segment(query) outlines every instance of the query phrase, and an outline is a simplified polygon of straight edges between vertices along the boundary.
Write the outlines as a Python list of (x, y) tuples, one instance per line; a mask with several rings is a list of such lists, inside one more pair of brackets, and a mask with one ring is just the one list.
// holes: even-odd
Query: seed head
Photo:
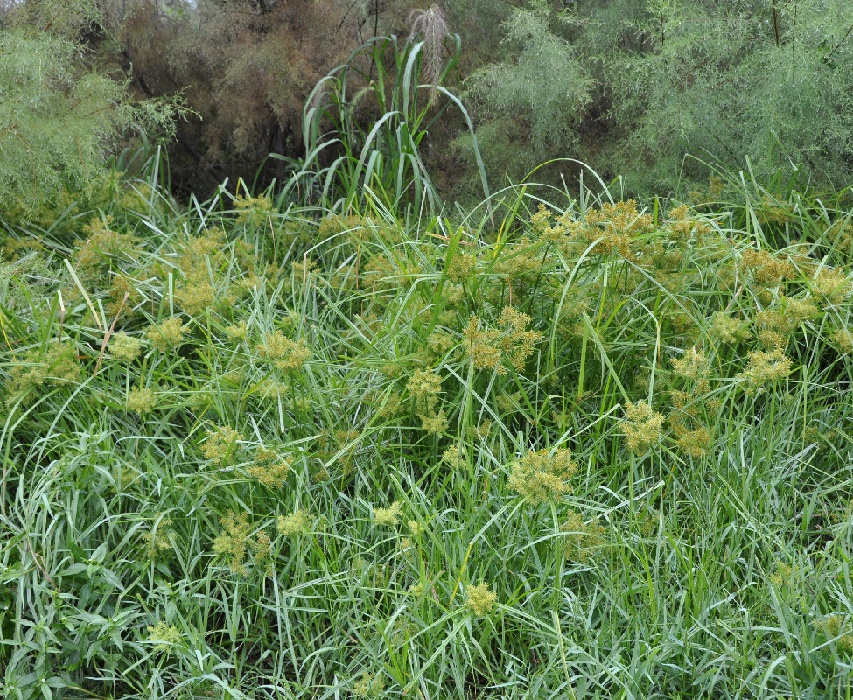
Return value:
[(234, 445), (243, 438), (241, 434), (235, 430), (227, 426), (223, 426), (211, 431), (207, 431), (207, 439), (201, 449), (205, 457), (216, 462), (221, 462), (226, 458)]
[(301, 509), (297, 509), (293, 514), (286, 516), (278, 516), (277, 521), (277, 530), (281, 535), (291, 537), (309, 533), (313, 525), (313, 518), (308, 511)]
[(664, 418), (662, 414), (655, 412), (647, 402), (632, 403), (628, 402), (625, 409), (626, 419), (622, 423), (628, 449), (636, 453), (644, 452), (653, 445), (661, 440), (661, 430)]
[(229, 510), (226, 516), (221, 519), (223, 530), (215, 539), (213, 545), (213, 552), (229, 559), (229, 566), (232, 571), (246, 575), (244, 563), (249, 537), (250, 527), (247, 514), (243, 512), (236, 516), (233, 511)]
[(155, 395), (152, 389), (148, 387), (136, 388), (131, 389), (128, 396), (126, 405), (127, 409), (141, 415), (148, 413), (155, 407), (156, 403)]
[(278, 369), (287, 370), (298, 370), (311, 358), (311, 352), (303, 338), (296, 341), (286, 337), (279, 330), (273, 333), (264, 335), (262, 345), (256, 346), (262, 358), (272, 362)]
[(466, 587), (465, 596), (465, 606), (477, 616), (483, 616), (491, 612), (496, 602), (497, 597), (495, 592), (490, 590), (488, 584), (482, 583), (476, 586), (472, 585)]
[(394, 501), (388, 508), (380, 508), (374, 507), (373, 512), (373, 521), (375, 526), (395, 526), (398, 524), (402, 507), (399, 501)]
[(138, 357), (141, 351), (141, 342), (133, 337), (129, 336), (122, 332), (119, 332), (112, 337), (109, 345), (109, 349), (112, 357), (117, 360), (127, 362), (132, 362)]
[(168, 626), (162, 621), (158, 621), (155, 626), (148, 626), (147, 629), (149, 636), (148, 641), (160, 642), (154, 646), (156, 652), (170, 654), (173, 646), (180, 644), (182, 637), (181, 633), (176, 626)]
[(183, 341), (186, 330), (182, 320), (177, 317), (172, 317), (159, 324), (152, 324), (147, 331), (147, 335), (153, 347), (160, 352), (164, 352), (170, 348), (179, 346)]
[(573, 490), (567, 482), (576, 470), (577, 466), (571, 459), (570, 451), (558, 448), (552, 455), (548, 449), (536, 451), (530, 451), (513, 465), (513, 469), (508, 481), (508, 486), (522, 496), (526, 500), (533, 505), (552, 500), (556, 500)]

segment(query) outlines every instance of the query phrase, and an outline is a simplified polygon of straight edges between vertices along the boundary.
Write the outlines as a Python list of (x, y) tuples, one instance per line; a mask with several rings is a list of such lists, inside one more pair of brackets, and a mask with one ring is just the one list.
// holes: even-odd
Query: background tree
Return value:
[[(270, 152), (290, 156), (301, 156), (301, 123), (303, 103), (314, 86), (332, 67), (345, 63), (351, 54), (370, 37), (401, 30), (413, 5), (405, 0), (291, 0), (200, 0), (196, 3), (177, 1), (172, 4), (143, 0), (127, 6), (121, 24), (121, 54), (126, 63), (133, 66), (136, 87), (147, 96), (158, 96), (185, 88), (188, 102), (201, 118), (180, 125), (173, 155), (173, 174), (193, 188), (213, 188), (226, 177), (242, 177), (250, 182)], [(266, 179), (283, 175), (282, 160), (269, 161), (263, 174)]]
[(476, 72), (469, 80), (469, 97), (479, 105), (481, 142), (492, 169), (520, 178), (532, 164), (548, 157), (567, 156), (581, 158), (608, 175), (625, 175), (631, 189), (645, 191), (672, 189), (681, 177), (705, 178), (709, 169), (684, 158), (688, 153), (726, 168), (743, 169), (748, 158), (758, 177), (787, 172), (825, 185), (841, 187), (853, 161), (853, 41), (849, 5), (841, 0), (737, 0), (723, 4), (709, 0), (585, 0), (558, 7), (543, 0), (533, 0), (525, 7), (511, 10), (503, 23), (505, 40), (513, 49), (510, 55)]
[(180, 109), (178, 102), (161, 101), (140, 106), (131, 104), (124, 79), (116, 80), (86, 61), (81, 39), (100, 22), (101, 16), (97, 6), (88, 2), (39, 2), (5, 5), (0, 16), (0, 204), (9, 220), (15, 212), (25, 216), (59, 193), (62, 187), (82, 189), (102, 172), (111, 147), (122, 130), (136, 128), (168, 134)]

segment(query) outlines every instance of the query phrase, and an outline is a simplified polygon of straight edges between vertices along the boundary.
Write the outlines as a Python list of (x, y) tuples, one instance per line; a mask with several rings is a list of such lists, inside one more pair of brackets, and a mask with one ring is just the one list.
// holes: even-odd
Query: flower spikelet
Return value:
[(796, 272), (792, 264), (785, 260), (780, 260), (765, 250), (748, 249), (743, 254), (742, 260), (745, 267), (750, 272), (757, 283), (764, 286), (775, 286), (787, 278), (793, 277)]
[(712, 442), (712, 437), (708, 428), (702, 424), (693, 429), (689, 429), (682, 420), (676, 419), (671, 419), (670, 422), (676, 437), (676, 442), (680, 449), (686, 454), (692, 457), (698, 458), (706, 455), (710, 449)]
[(495, 371), (499, 374), (506, 374), (506, 369), (501, 364), (501, 352), (497, 345), (498, 333), (494, 330), (480, 328), (479, 319), (475, 316), (471, 316), (463, 333), (465, 350), (473, 365), (477, 369), (490, 369)]
[(179, 346), (183, 341), (186, 330), (182, 320), (176, 317), (172, 317), (159, 324), (152, 324), (147, 331), (147, 335), (153, 347), (157, 350), (162, 352), (166, 351), (170, 347)]
[(475, 368), (493, 370), (500, 374), (505, 374), (507, 370), (502, 364), (502, 359), (506, 357), (517, 373), (523, 371), (525, 363), (533, 352), (536, 344), (543, 337), (539, 331), (527, 330), (532, 318), (511, 306), (507, 306), (502, 311), (499, 321), (500, 329), (480, 328), (479, 319), (475, 316), (471, 317), (463, 334), (465, 349)]
[(126, 404), (127, 410), (132, 411), (140, 415), (148, 413), (155, 407), (156, 403), (155, 395), (152, 389), (147, 386), (142, 388), (132, 388), (129, 393)]
[(846, 328), (840, 328), (833, 332), (831, 336), (831, 341), (838, 351), (844, 353), (853, 353), (853, 332)]
[(156, 652), (170, 654), (172, 647), (180, 643), (182, 639), (182, 635), (176, 626), (167, 625), (162, 621), (158, 621), (155, 626), (148, 626), (147, 629), (149, 636), (147, 641), (158, 642), (154, 648)]
[(288, 459), (279, 459), (276, 453), (261, 449), (255, 453), (256, 464), (247, 469), (247, 473), (269, 488), (282, 488), (292, 466), (292, 460)]
[(131, 362), (138, 358), (141, 351), (141, 342), (133, 337), (129, 336), (122, 332), (120, 332), (113, 336), (109, 344), (110, 355), (115, 359), (124, 362)]
[(268, 196), (255, 197), (243, 196), (237, 195), (234, 199), (234, 207), (239, 213), (237, 217), (237, 223), (248, 223), (254, 226), (264, 225), (273, 209), (272, 202)]
[(788, 376), (792, 370), (792, 361), (779, 349), (775, 349), (769, 352), (757, 351), (748, 354), (749, 359), (746, 369), (736, 377), (746, 383), (748, 391), (753, 391), (768, 383), (775, 382)]
[(382, 697), (385, 688), (384, 679), (380, 676), (376, 676), (372, 674), (362, 673), (360, 679), (352, 684), (352, 692), (355, 697), (362, 698), (378, 698)]
[(644, 452), (650, 447), (661, 440), (661, 430), (664, 418), (662, 414), (655, 412), (647, 402), (629, 403), (625, 407), (626, 418), (622, 423), (628, 449), (637, 453)]
[(246, 570), (243, 562), (245, 558), (249, 536), (250, 527), (247, 514), (243, 513), (236, 515), (233, 511), (229, 510), (226, 516), (221, 519), (223, 530), (215, 539), (213, 545), (213, 552), (229, 559), (229, 568), (236, 573), (246, 574)]
[(822, 268), (817, 274), (811, 285), (812, 291), (817, 298), (824, 304), (833, 305), (841, 304), (850, 293), (853, 286), (847, 276), (841, 270), (826, 268)]
[(223, 461), (228, 455), (235, 443), (243, 439), (243, 436), (235, 430), (227, 426), (223, 426), (211, 431), (207, 431), (207, 440), (202, 447), (202, 452), (206, 458), (218, 462)]
[(477, 259), (476, 255), (457, 252), (448, 265), (446, 272), (448, 278), (457, 283), (462, 283), (466, 281), (476, 269)]
[(511, 306), (507, 306), (502, 311), (500, 318), (500, 324), (503, 328), (503, 333), (500, 339), (500, 347), (503, 353), (508, 357), (516, 372), (522, 372), (526, 361), (534, 351), (535, 345), (543, 337), (539, 331), (526, 330), (531, 322), (531, 317), (517, 310)]
[(816, 623), (816, 627), (819, 629), (828, 637), (836, 638), (835, 643), (837, 649), (847, 654), (853, 653), (853, 634), (849, 633), (842, 633), (845, 621), (842, 615), (835, 614), (830, 616), (823, 621)]
[(373, 512), (373, 521), (375, 526), (395, 526), (398, 524), (402, 507), (399, 501), (394, 501), (389, 507), (385, 508), (374, 507)]
[(142, 538), (148, 551), (148, 555), (153, 558), (156, 554), (159, 551), (172, 549), (173, 545), (170, 539), (171, 529), (171, 519), (167, 518), (162, 518), (156, 526), (149, 531), (142, 534)]
[(207, 280), (194, 280), (183, 284), (175, 291), (174, 296), (176, 302), (179, 308), (191, 316), (196, 316), (214, 305), (215, 299), (215, 290), (212, 284)]
[(561, 529), (563, 536), (564, 552), (567, 559), (582, 562), (588, 561), (592, 553), (604, 544), (604, 528), (596, 522), (584, 523), (582, 514), (575, 511), (570, 511)]
[(451, 470), (461, 470), (466, 464), (464, 455), (458, 447), (448, 447), (443, 453), (441, 461), (442, 464), (446, 464)]
[(694, 347), (685, 352), (681, 358), (673, 358), (671, 361), (674, 373), (682, 377), (694, 380), (698, 380), (707, 378), (708, 370), (708, 364), (707, 359), (703, 352)]
[(295, 341), (283, 335), (280, 331), (263, 336), (263, 344), (258, 346), (257, 349), (263, 358), (274, 363), (277, 368), (283, 370), (296, 370), (302, 367), (311, 357), (311, 352), (303, 338)]
[(492, 611), (497, 599), (496, 592), (489, 590), (488, 584), (482, 583), (481, 584), (467, 586), (465, 592), (465, 606), (477, 616), (483, 616)]
[(32, 391), (44, 385), (62, 386), (75, 383), (79, 380), (81, 369), (74, 346), (64, 343), (51, 345), (43, 357), (39, 350), (34, 350), (28, 353), (23, 361), (12, 366), (7, 386), (10, 393), (6, 403), (10, 405), (20, 399), (25, 405), (36, 397)]
[(445, 433), (448, 429), (449, 423), (443, 410), (427, 415), (421, 415), (422, 425), (423, 430), (429, 434), (438, 435)]
[(432, 411), (436, 404), (441, 391), (441, 386), (442, 378), (435, 372), (430, 371), (416, 370), (408, 382), (406, 387), (415, 403), (416, 408), (427, 412)]
[(567, 482), (576, 470), (577, 466), (571, 459), (570, 452), (566, 449), (558, 449), (552, 454), (549, 450), (530, 451), (522, 458), (514, 463), (507, 485), (531, 504), (537, 504), (551, 500), (555, 500), (571, 492), (572, 488)]
[(288, 516), (278, 516), (276, 529), (281, 535), (290, 537), (305, 534), (309, 532), (313, 524), (313, 519), (307, 510), (298, 509)]
[(726, 344), (735, 344), (749, 340), (751, 334), (747, 323), (742, 320), (732, 317), (721, 311), (717, 311), (712, 315), (710, 324), (707, 331), (712, 338)]

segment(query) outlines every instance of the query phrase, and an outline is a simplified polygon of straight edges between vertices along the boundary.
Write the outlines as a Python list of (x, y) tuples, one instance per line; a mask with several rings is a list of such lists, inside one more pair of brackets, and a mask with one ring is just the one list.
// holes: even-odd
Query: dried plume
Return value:
[(423, 51), (422, 74), (425, 81), (431, 85), (429, 103), (433, 103), (437, 93), (437, 87), (443, 67), (442, 52), (444, 39), (451, 34), (449, 30), (443, 10), (436, 4), (432, 4), (427, 10), (414, 10), (409, 14), (410, 30), (410, 36), (421, 34), (423, 38)]

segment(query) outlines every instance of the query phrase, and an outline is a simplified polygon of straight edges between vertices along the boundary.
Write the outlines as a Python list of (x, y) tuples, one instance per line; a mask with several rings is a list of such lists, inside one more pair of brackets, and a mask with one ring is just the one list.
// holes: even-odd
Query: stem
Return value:
[(779, 47), (781, 43), (780, 40), (780, 36), (778, 18), (778, 14), (776, 4), (776, 0), (772, 0), (773, 25), (775, 38), (775, 42), (777, 47)]

